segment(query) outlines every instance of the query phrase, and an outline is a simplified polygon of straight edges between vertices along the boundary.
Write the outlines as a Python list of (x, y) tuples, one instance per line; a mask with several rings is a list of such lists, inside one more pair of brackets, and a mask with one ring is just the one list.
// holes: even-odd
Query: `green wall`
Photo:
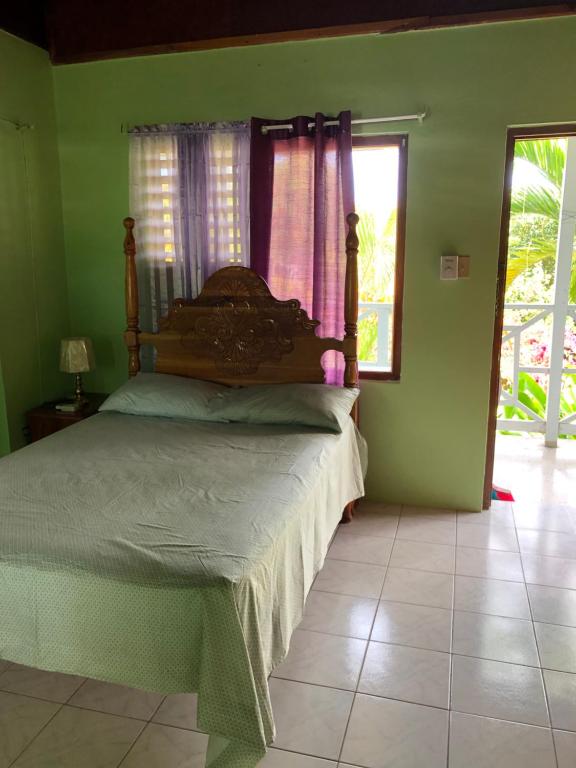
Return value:
[[(481, 503), (506, 126), (576, 120), (576, 18), (566, 18), (444, 30), (271, 45), (64, 66), (54, 69), (60, 149), (67, 264), (72, 331), (94, 336), (99, 368), (90, 381), (92, 389), (112, 389), (126, 378), (126, 357), (122, 347), (123, 297), (122, 217), (128, 212), (128, 141), (121, 124), (249, 118), (253, 115), (276, 117), (349, 108), (364, 117), (410, 113), (427, 106), (431, 116), (422, 124), (392, 124), (390, 131), (409, 131), (408, 209), (402, 375), (400, 383), (367, 382), (363, 385), (361, 420), (370, 451), (368, 493), (375, 500), (477, 510)], [(470, 280), (453, 283), (439, 281), (440, 254), (455, 251), (472, 255)]]
[(25, 411), (43, 400), (63, 394), (63, 381), (58, 371), (58, 339), (68, 332), (68, 312), (52, 72), (47, 54), (38, 48), (0, 31), (0, 115), (35, 126), (33, 130), (19, 131), (10, 125), (0, 121), (0, 455), (24, 444), (23, 428)]

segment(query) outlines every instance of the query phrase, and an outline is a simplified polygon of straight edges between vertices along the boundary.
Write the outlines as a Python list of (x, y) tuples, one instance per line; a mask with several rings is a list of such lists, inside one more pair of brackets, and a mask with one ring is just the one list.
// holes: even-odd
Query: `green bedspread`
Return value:
[(20, 451), (0, 461), (0, 658), (44, 669), (61, 671), (165, 693), (198, 691), (198, 725), (211, 736), (206, 764), (212, 768), (254, 768), (275, 736), (267, 682), (268, 676), (286, 655), (292, 631), (300, 619), (307, 594), (346, 503), (363, 495), (362, 442), (352, 423), (338, 436), (300, 427), (205, 423), (103, 413)]

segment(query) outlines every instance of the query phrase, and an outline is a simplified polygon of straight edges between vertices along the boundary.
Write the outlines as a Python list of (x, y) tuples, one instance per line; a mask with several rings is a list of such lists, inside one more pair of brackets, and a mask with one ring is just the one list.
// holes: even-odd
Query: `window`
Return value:
[(143, 328), (156, 330), (175, 298), (191, 299), (198, 294), (205, 280), (220, 267), (247, 263), (249, 255), (249, 133), (248, 126), (242, 123), (143, 126), (132, 130), (130, 143), (131, 211), (136, 220), (139, 256), (140, 316)]
[[(248, 126), (244, 124), (154, 126), (132, 130), (130, 147), (131, 187), (131, 210), (138, 223), (140, 302), (140, 315), (143, 328), (156, 329), (175, 297), (191, 298), (197, 295), (205, 279), (220, 267), (247, 263), (249, 259), (249, 196), (248, 192), (250, 144)], [(353, 163), (356, 209), (359, 215), (359, 365), (362, 378), (399, 379), (405, 213), (407, 140), (405, 136), (380, 136), (376, 137), (355, 137), (353, 141)], [(296, 283), (284, 285), (288, 294), (305, 300), (301, 275), (294, 271)], [(282, 254), (289, 248), (282, 233), (279, 249)], [(295, 192), (300, 196), (308, 194), (294, 182)], [(341, 329), (335, 328), (326, 335), (341, 335)]]
[(353, 142), (353, 162), (356, 210), (360, 218), (359, 229), (359, 310), (358, 339), (359, 365), (361, 378), (398, 379), (400, 375), (400, 366), (406, 196), (407, 136), (380, 136), (376, 137), (354, 137)]

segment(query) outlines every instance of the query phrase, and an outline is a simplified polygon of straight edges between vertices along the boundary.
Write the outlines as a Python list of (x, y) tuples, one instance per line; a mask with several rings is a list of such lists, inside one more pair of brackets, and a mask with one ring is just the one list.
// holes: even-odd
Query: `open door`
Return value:
[(498, 430), (520, 434), (524, 432), (542, 434), (546, 446), (555, 447), (559, 437), (576, 437), (576, 270), (573, 260), (576, 225), (576, 126), (555, 126), (549, 128), (511, 129), (508, 134), (496, 300), (486, 464), (483, 506), (488, 509), (491, 500), (496, 434)]

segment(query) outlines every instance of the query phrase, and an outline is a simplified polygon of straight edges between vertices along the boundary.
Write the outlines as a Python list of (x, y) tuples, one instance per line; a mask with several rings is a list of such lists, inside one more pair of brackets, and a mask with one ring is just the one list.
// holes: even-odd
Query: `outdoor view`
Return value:
[(391, 353), (393, 318), (394, 282), (396, 247), (396, 227), (398, 194), (399, 148), (395, 146), (377, 147), (354, 147), (353, 160), (356, 210), (360, 218), (359, 229), (359, 357), (361, 370), (391, 371)]
[[(551, 434), (553, 442), (556, 436), (576, 438), (575, 422), (576, 412), (576, 266), (573, 256), (575, 211), (563, 182), (570, 139), (561, 138), (516, 141), (514, 163), (501, 368), (501, 396), (499, 414), (499, 426), (504, 433), (537, 432)], [(553, 339), (554, 321), (558, 326), (556, 346)], [(552, 426), (545, 426), (551, 420), (555, 422)]]

